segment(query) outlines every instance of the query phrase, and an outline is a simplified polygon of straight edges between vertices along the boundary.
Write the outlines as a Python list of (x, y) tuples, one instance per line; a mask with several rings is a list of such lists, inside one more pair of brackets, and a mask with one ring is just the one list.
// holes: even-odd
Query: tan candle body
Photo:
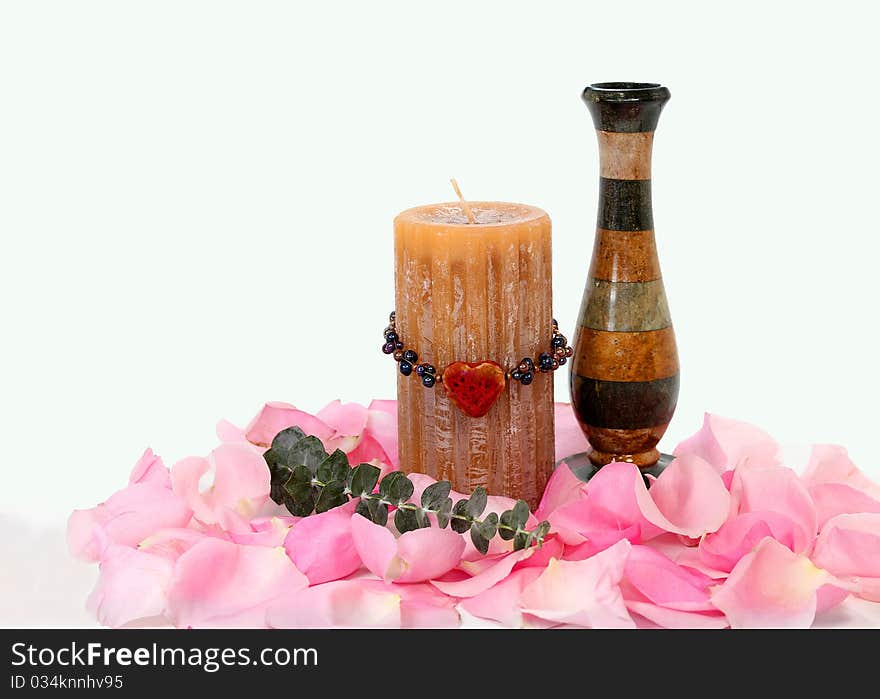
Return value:
[[(418, 361), (433, 364), (439, 374), (452, 362), (494, 361), (509, 371), (525, 357), (536, 358), (539, 353), (549, 351), (552, 329), (551, 224), (546, 212), (531, 206), (493, 202), (470, 202), (477, 223), (469, 223), (459, 204), (438, 204), (406, 210), (395, 219), (395, 298), (397, 330), (406, 347), (419, 353)], [(449, 479), (457, 491), (468, 493), (483, 485), (491, 494), (522, 498), (535, 508), (554, 465), (553, 374), (535, 371), (532, 385), (524, 386), (511, 379), (490, 411), (480, 419), (468, 416), (451, 403), (441, 384), (425, 389), (417, 375), (398, 375), (398, 416), (400, 463), (403, 471), (425, 473), (439, 480)]]

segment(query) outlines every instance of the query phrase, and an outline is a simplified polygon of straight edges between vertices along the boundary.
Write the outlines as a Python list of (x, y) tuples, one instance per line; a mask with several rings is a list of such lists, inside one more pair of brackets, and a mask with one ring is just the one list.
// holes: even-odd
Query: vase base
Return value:
[(632, 463), (638, 466), (643, 471), (651, 468), (658, 463), (660, 456), (660, 452), (655, 448), (642, 452), (634, 454), (625, 454), (605, 452), (592, 448), (587, 453), (591, 462), (598, 468), (612, 462), (621, 462)]
[[(582, 452), (571, 456), (558, 463), (557, 466), (564, 461), (569, 467), (574, 475), (579, 479), (585, 482), (589, 481), (601, 468), (593, 463), (588, 452)], [(672, 455), (661, 453), (656, 463), (650, 466), (640, 469), (642, 474), (649, 474), (657, 478), (673, 459)]]

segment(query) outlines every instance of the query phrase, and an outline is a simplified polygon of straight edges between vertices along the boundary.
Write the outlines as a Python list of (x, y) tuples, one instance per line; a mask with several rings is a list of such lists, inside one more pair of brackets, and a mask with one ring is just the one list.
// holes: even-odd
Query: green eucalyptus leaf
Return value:
[(530, 512), (528, 504), (523, 500), (518, 500), (512, 510), (512, 521), (514, 528), (525, 528), (528, 522)]
[(455, 517), (450, 518), (450, 527), (458, 533), (462, 534), (468, 531), (471, 527), (470, 518), (467, 517), (466, 511), (468, 503), (466, 498), (455, 503), (452, 509), (452, 514), (462, 517), (466, 519)]
[(311, 436), (306, 436), (291, 447), (287, 453), (287, 459), (286, 463), (289, 465), (296, 465), (301, 464), (306, 466), (313, 475), (316, 473), (318, 467), (328, 456), (321, 442), (317, 437)]
[(388, 506), (376, 499), (372, 498), (362, 498), (356, 508), (356, 513), (361, 515), (376, 524), (382, 526), (386, 525), (388, 517)]
[(430, 510), (437, 510), (448, 498), (451, 491), (451, 483), (448, 481), (439, 481), (428, 486), (423, 492), (421, 499), (422, 508)]
[(339, 449), (337, 449), (319, 464), (316, 470), (316, 479), (321, 482), (326, 483), (333, 481), (340, 481), (344, 487), (350, 469), (347, 455)]
[(479, 485), (473, 492), (468, 501), (466, 512), (467, 515), (473, 519), (477, 518), (484, 512), (487, 502), (487, 491)]
[(542, 521), (537, 526), (530, 534), (529, 543), (537, 543), (539, 547), (543, 544), (544, 539), (550, 531), (550, 523), (547, 521)]
[(344, 504), (349, 500), (348, 496), (344, 494), (345, 482), (340, 480), (335, 480), (326, 484), (321, 490), (314, 507), (316, 513), (322, 513)]
[(513, 541), (514, 543), (514, 550), (521, 550), (527, 548), (529, 544), (529, 533), (527, 532), (520, 531), (515, 534)]
[(393, 471), (384, 477), (379, 485), (379, 491), (383, 498), (396, 505), (406, 503), (413, 494), (414, 488), (412, 483), (402, 471)]
[(450, 512), (451, 514), (453, 504), (451, 498), (446, 498), (439, 506), (436, 511), (437, 523), (441, 529), (446, 527), (450, 522)]
[(474, 545), (480, 553), (485, 555), (488, 551), (489, 543), (496, 533), (499, 519), (496, 513), (491, 513), (481, 521), (475, 521), (470, 529), (471, 539)]
[(294, 502), (301, 502), (306, 500), (314, 490), (312, 483), (312, 476), (310, 471), (305, 465), (298, 465), (292, 469), (290, 478), (284, 487), (286, 492)]
[(314, 511), (317, 493), (315, 488), (310, 487), (308, 493), (301, 496), (299, 500), (295, 500), (288, 495), (285, 500), (285, 505), (293, 516), (304, 517), (311, 515)]
[(379, 468), (370, 464), (362, 463), (355, 467), (347, 480), (352, 497), (361, 497), (372, 493), (378, 481), (381, 472)]
[(421, 527), (417, 518), (416, 511), (398, 508), (395, 513), (394, 518), (394, 524), (398, 531), (402, 534), (409, 531), (413, 531)]
[(307, 435), (298, 427), (294, 426), (285, 429), (278, 433), (273, 440), (271, 446), (264, 454), (264, 457), (271, 470), (278, 464), (282, 464), (286, 465), (289, 463), (285, 457), (288, 452), (295, 444)]
[[(499, 523), (504, 526), (498, 529), (499, 536), (504, 540), (510, 540), (514, 538), (516, 531), (516, 526), (513, 522), (513, 510), (507, 510), (500, 515)], [(503, 528), (503, 527), (509, 527), (509, 529)]]

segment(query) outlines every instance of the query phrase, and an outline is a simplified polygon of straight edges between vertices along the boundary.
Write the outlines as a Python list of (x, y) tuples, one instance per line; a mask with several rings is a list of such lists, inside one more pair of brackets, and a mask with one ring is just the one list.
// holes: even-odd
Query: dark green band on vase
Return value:
[(641, 429), (666, 424), (671, 420), (677, 401), (679, 386), (679, 375), (643, 382), (624, 382), (593, 379), (571, 374), (571, 393), (575, 411), (581, 422), (598, 427), (618, 429)]
[(596, 83), (589, 86), (584, 90), (582, 97), (590, 112), (596, 129), (611, 132), (642, 132), (655, 130), (663, 107), (670, 96), (669, 90), (661, 85), (652, 83)]
[(614, 282), (589, 278), (580, 312), (579, 325), (590, 329), (619, 332), (648, 331), (663, 329), (671, 326), (671, 319), (662, 279), (645, 282)]
[(600, 178), (597, 227), (613, 231), (637, 231), (653, 229), (653, 218), (650, 180), (628, 180)]

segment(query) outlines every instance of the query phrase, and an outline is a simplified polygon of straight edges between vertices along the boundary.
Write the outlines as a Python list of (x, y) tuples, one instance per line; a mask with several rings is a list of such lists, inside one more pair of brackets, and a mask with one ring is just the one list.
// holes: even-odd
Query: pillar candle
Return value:
[[(552, 333), (551, 278), (551, 224), (546, 212), (530, 205), (493, 202), (470, 202), (468, 215), (459, 203), (422, 206), (404, 211), (395, 220), (395, 284), (396, 328), (401, 340), (419, 354), (418, 362), (434, 364), (439, 375), (452, 362), (495, 362), (508, 372), (522, 360), (548, 350)], [(480, 485), (491, 494), (523, 499), (535, 508), (554, 464), (553, 376), (536, 371), (530, 386), (510, 379), (495, 403), (483, 417), (469, 417), (451, 401), (441, 383), (427, 389), (415, 373), (407, 377), (398, 373), (398, 419), (401, 469), (451, 481), (454, 489), (467, 494)]]

